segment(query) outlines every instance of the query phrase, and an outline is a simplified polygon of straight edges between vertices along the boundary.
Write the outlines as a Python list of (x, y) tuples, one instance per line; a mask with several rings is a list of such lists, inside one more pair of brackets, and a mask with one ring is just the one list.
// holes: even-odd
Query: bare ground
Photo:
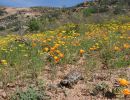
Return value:
[[(54, 73), (50, 70), (51, 68), (47, 66), (44, 69), (39, 75), (37, 78), (37, 80), (43, 80), (46, 92), (51, 98), (51, 100), (110, 100), (100, 95), (96, 96), (91, 96), (90, 93), (96, 84), (103, 82), (107, 83), (111, 88), (112, 86), (112, 85), (115, 81), (117, 79), (121, 77), (125, 78), (130, 80), (130, 68), (126, 68), (110, 69), (103, 70), (101, 69), (88, 70), (84, 67), (85, 65), (83, 60), (81, 60), (74, 65), (71, 65), (71, 64), (60, 66), (56, 66), (56, 70), (55, 68), (56, 73)], [(19, 87), (24, 90), (26, 90), (28, 85), (29, 87), (30, 85), (36, 87), (36, 85), (35, 81), (24, 80), (17, 80), (17, 81), (10, 83), (9, 82), (6, 88), (2, 87), (1, 86), (0, 93), (0, 100), (6, 100), (10, 99), (7, 97), (14, 92), (15, 90), (16, 92), (16, 88)], [(72, 71), (73, 70), (77, 70), (81, 72), (84, 78), (84, 80), (81, 80), (71, 88), (60, 88), (56, 87), (56, 83), (57, 85), (63, 78), (68, 73)], [(122, 100), (124, 99), (115, 98), (111, 100)], [(130, 97), (129, 99), (126, 100), (130, 100)]]

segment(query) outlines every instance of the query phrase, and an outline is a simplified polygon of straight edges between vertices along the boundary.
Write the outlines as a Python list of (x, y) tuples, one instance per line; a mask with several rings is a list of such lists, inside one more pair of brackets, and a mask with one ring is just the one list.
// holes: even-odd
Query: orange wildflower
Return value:
[(52, 47), (51, 50), (53, 52), (54, 52), (56, 48)]
[(54, 56), (54, 59), (56, 63), (59, 62), (60, 59), (56, 56)]
[(127, 80), (123, 79), (119, 79), (118, 81), (120, 85), (124, 86), (128, 86), (129, 82)]
[(64, 54), (60, 53), (59, 55), (62, 59), (64, 56)]
[(125, 89), (122, 91), (125, 96), (130, 95), (130, 90), (129, 89)]
[(84, 53), (86, 52), (84, 51), (86, 50), (80, 49), (79, 53), (82, 55)]
[(126, 49), (130, 48), (130, 45), (129, 44), (125, 44), (123, 45), (125, 49)]

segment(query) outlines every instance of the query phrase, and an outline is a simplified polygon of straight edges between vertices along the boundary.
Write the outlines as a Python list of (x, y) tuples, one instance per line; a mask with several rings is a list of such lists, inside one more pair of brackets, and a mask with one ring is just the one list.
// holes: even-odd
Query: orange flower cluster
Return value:
[(128, 86), (130, 83), (130, 82), (124, 79), (120, 79), (122, 78), (118, 79), (119, 84), (122, 86)]
[[(122, 78), (118, 79), (119, 85), (124, 86), (128, 86), (130, 83), (130, 82), (125, 79), (120, 79)], [(128, 89), (123, 89), (122, 92), (125, 96), (130, 95), (130, 90)]]
[(125, 96), (130, 95), (130, 90), (128, 89), (124, 89), (122, 92)]
[(59, 50), (58, 51), (58, 47), (61, 46), (59, 44), (55, 44), (54, 46), (49, 48), (47, 47), (43, 48), (44, 53), (45, 52), (48, 52), (54, 59), (54, 60), (57, 64), (60, 60), (60, 59), (64, 58), (64, 54)]

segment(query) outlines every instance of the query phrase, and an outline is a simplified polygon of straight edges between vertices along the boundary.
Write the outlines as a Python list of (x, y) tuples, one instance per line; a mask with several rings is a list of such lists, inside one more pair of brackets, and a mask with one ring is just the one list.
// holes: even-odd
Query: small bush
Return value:
[(45, 100), (43, 98), (43, 94), (38, 92), (39, 91), (37, 91), (30, 87), (31, 88), (29, 88), (25, 91), (20, 91), (22, 90), (17, 91), (15, 95), (13, 96), (12, 96), (11, 100)]
[(88, 8), (84, 10), (83, 11), (83, 15), (85, 16), (89, 16), (93, 13), (96, 13), (97, 11), (98, 10), (93, 7), (89, 7), (91, 8)]
[(6, 13), (8, 12), (1, 10), (0, 11), (0, 16), (2, 16)]
[(40, 24), (38, 20), (36, 19), (31, 19), (28, 25), (29, 29), (29, 31), (39, 31), (40, 29)]
[(0, 31), (6, 30), (5, 29), (5, 27), (1, 26), (0, 27)]
[(121, 7), (115, 7), (114, 11), (112, 12), (115, 14), (121, 14), (125, 12)]
[(107, 12), (109, 10), (108, 7), (104, 6), (101, 6), (99, 9), (99, 13)]

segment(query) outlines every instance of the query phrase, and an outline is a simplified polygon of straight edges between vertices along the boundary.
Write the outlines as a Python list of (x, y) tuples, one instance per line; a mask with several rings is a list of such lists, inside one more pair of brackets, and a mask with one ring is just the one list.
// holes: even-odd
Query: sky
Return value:
[(84, 1), (85, 0), (0, 0), (0, 4), (1, 6), (5, 6), (20, 7), (25, 7), (38, 6), (42, 6), (57, 7), (70, 7), (75, 5)]

